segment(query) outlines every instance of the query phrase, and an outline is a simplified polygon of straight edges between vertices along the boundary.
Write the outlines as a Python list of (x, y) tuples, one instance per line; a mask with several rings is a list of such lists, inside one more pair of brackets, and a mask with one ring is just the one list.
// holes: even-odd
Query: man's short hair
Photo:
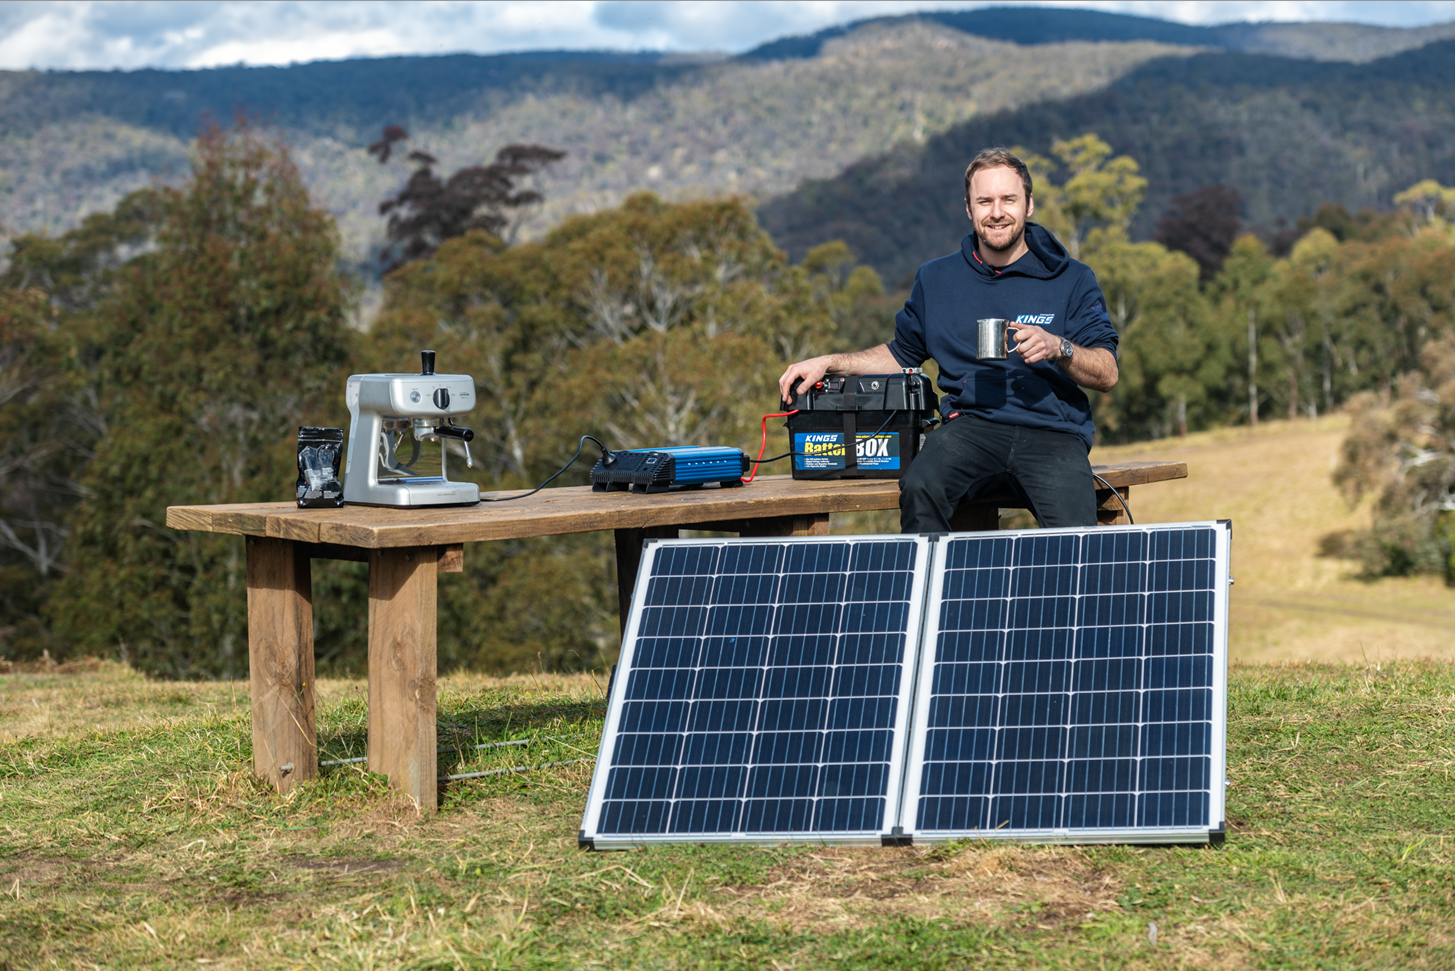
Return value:
[(1027, 200), (1031, 200), (1033, 191), (1032, 176), (1024, 162), (1009, 150), (1002, 147), (985, 148), (973, 158), (965, 172), (965, 193), (967, 204), (970, 200), (970, 188), (973, 175), (982, 169), (1005, 166), (1014, 170), (1019, 176), (1023, 184)]

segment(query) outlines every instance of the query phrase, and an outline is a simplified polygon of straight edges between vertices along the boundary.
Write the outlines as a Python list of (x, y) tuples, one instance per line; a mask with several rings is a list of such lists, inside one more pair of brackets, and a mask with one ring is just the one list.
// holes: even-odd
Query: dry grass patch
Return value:
[(967, 842), (928, 847), (822, 847), (795, 857), (772, 869), (764, 884), (724, 888), (733, 901), (724, 911), (738, 917), (768, 920), (788, 930), (808, 932), (826, 923), (842, 929), (865, 928), (891, 917), (1002, 925), (1024, 923), (1028, 912), (1043, 929), (1082, 923), (1093, 912), (1115, 910), (1122, 883), (1104, 872), (1082, 848), (1038, 847), (980, 842)]

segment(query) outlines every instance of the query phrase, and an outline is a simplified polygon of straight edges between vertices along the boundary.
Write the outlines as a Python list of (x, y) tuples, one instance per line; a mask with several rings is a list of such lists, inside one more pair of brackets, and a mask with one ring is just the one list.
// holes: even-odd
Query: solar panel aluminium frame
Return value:
[[(1093, 844), (1098, 843), (1179, 844), (1221, 842), (1225, 828), (1225, 804), (1228, 644), (1231, 526), (1230, 520), (1140, 526), (1104, 526), (1094, 529), (1011, 530), (976, 534), (949, 534), (938, 538), (928, 580), (927, 601), (919, 648), (911, 733), (896, 828), (916, 845), (967, 838), (1035, 843)], [(1125, 826), (1094, 828), (1047, 828), (921, 829), (916, 823), (931, 725), (930, 710), (937, 657), (949, 543), (957, 539), (976, 537), (1004, 539), (1025, 536), (1043, 537), (1073, 534), (1107, 536), (1116, 533), (1143, 533), (1204, 528), (1214, 530), (1211, 683), (1209, 801), (1208, 823), (1204, 826)]]
[[(755, 845), (882, 845), (903, 840), (891, 830), (900, 809), (904, 769), (924, 617), (925, 591), (936, 543), (926, 535), (871, 534), (834, 536), (651, 540), (645, 543), (618, 663), (609, 688), (604, 731), (590, 786), (579, 839), (582, 846), (594, 849), (627, 849), (655, 843), (725, 843)], [(671, 549), (681, 547), (809, 544), (827, 545), (887, 542), (913, 544), (916, 550), (911, 579), (895, 717), (888, 757), (889, 768), (880, 827), (872, 829), (830, 832), (825, 830), (695, 833), (601, 833), (600, 824), (629, 681), (637, 651), (648, 588), (658, 558)]]

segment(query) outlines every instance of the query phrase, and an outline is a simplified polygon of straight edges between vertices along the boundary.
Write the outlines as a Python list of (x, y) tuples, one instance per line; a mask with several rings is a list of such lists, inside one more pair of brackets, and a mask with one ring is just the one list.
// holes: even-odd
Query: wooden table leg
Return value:
[(615, 547), (617, 566), (619, 601), (619, 624), (621, 632), (625, 632), (634, 588), (640, 564), (643, 544), (649, 538), (679, 538), (679, 526), (615, 529)]
[(789, 516), (761, 518), (741, 521), (739, 533), (741, 537), (816, 536), (830, 536), (830, 516), (827, 512), (802, 516)]
[[(1098, 525), (1124, 525), (1130, 523), (1126, 510), (1129, 505), (1129, 499), (1130, 487), (1118, 487), (1114, 494), (1112, 490), (1103, 488), (1097, 490), (1097, 498), (1098, 502), (1097, 517)], [(1125, 507), (1117, 498), (1118, 493), (1125, 503)]]
[(296, 782), (315, 778), (318, 772), (314, 688), (314, 651), (309, 550), (291, 541), (250, 536), (246, 538), (246, 575), (254, 772), (272, 783), (280, 793), (287, 793)]
[(436, 643), (438, 547), (418, 547), (372, 550), (369, 561), (368, 748), (369, 770), (387, 775), (392, 785), (413, 799), (424, 812), (433, 812), (437, 807)]

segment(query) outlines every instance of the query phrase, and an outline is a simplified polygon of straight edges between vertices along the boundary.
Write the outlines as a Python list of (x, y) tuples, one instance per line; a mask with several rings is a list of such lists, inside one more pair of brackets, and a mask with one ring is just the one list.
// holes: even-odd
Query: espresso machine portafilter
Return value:
[[(480, 500), (476, 483), (450, 481), (446, 470), (451, 441), (462, 448), (467, 466), (474, 466), (468, 447), (475, 432), (455, 424), (452, 417), (468, 414), (475, 406), (475, 383), (470, 375), (435, 374), (435, 351), (423, 350), (421, 374), (355, 374), (347, 379), (346, 400), (351, 417), (343, 497), (347, 504), (402, 507), (475, 504)], [(438, 475), (432, 454), (425, 450), (438, 445)]]

